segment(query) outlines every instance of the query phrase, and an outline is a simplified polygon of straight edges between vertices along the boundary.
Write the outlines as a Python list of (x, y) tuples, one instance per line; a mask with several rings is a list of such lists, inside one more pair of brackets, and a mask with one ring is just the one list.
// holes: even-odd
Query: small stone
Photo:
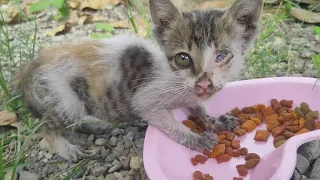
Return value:
[(303, 77), (303, 75), (301, 74), (293, 74), (290, 76), (295, 77)]
[(103, 149), (100, 150), (100, 154), (101, 158), (105, 159), (108, 155), (109, 154), (109, 150), (108, 152), (107, 150), (103, 148)]
[[(313, 165), (309, 173), (309, 178), (320, 178), (320, 158), (318, 158)], [(318, 151), (320, 150), (318, 149), (317, 149)]]
[(141, 169), (140, 168), (142, 161), (140, 157), (136, 156), (132, 157), (131, 156), (130, 163), (130, 168), (134, 169), (135, 170)]
[(320, 150), (320, 141), (318, 140), (313, 140), (315, 141), (311, 141), (303, 144), (299, 147), (297, 152), (303, 156), (310, 162), (315, 159), (319, 157), (320, 153), (319, 148)]
[(118, 179), (114, 176), (116, 175), (110, 174), (108, 174), (105, 178), (105, 180), (116, 180)]
[(129, 175), (128, 175), (123, 179), (126, 180), (134, 180), (134, 177)]
[(116, 178), (119, 179), (123, 179), (123, 177), (124, 177), (122, 173), (118, 172), (114, 172), (116, 173), (113, 173)]
[(94, 134), (90, 134), (88, 137), (88, 142), (92, 142), (94, 139)]
[(42, 177), (38, 174), (33, 172), (27, 171), (21, 171), (19, 174), (19, 180), (40, 180), (41, 178)]
[(115, 148), (115, 150), (121, 153), (123, 151), (124, 151), (125, 146), (121, 143), (119, 142)]
[(306, 51), (302, 51), (300, 56), (303, 58), (311, 58), (315, 53), (313, 51), (305, 50)]
[(97, 176), (97, 180), (103, 180), (104, 178), (104, 176), (102, 175), (98, 177)]
[(139, 132), (139, 131), (138, 127), (128, 127), (126, 131), (129, 132), (135, 132), (133, 133), (138, 132)]
[(125, 170), (129, 170), (130, 166), (129, 161), (130, 163), (129, 159), (124, 159), (126, 160), (122, 160), (121, 162), (123, 166), (123, 167)]
[(141, 132), (139, 132), (135, 133), (135, 139), (140, 139), (145, 137), (145, 133), (147, 132), (143, 131)]
[(112, 136), (116, 136), (120, 134), (120, 129), (119, 128), (115, 128), (112, 132)]
[(49, 160), (52, 159), (53, 155), (51, 153), (47, 153), (45, 157), (47, 157), (45, 158)]
[(47, 169), (48, 167), (47, 172), (49, 174), (51, 174), (57, 171), (59, 168), (57, 165), (49, 164), (47, 164)]
[(106, 141), (104, 138), (98, 138), (97, 140), (96, 138), (95, 144), (99, 146), (104, 145), (105, 145)]
[(94, 148), (91, 150), (91, 154), (94, 155), (99, 155), (100, 149), (98, 148)]
[(116, 161), (112, 164), (115, 164), (109, 169), (108, 173), (112, 173), (120, 170), (123, 166), (121, 162), (117, 161)]
[(300, 180), (301, 176), (298, 172), (299, 171), (295, 170), (291, 179), (292, 180)]
[(135, 142), (136, 147), (138, 148), (139, 147), (143, 147), (144, 143), (144, 138), (140, 138), (142, 139), (137, 139)]
[(118, 139), (116, 137), (112, 136), (108, 141), (108, 144), (113, 147), (115, 147), (117, 144)]
[(93, 168), (92, 172), (95, 177), (98, 177), (102, 175), (106, 174), (106, 173), (108, 169), (107, 167), (103, 166), (97, 166)]
[(304, 174), (306, 173), (308, 169), (310, 164), (308, 160), (303, 156), (299, 154), (297, 154), (296, 170), (300, 173), (298, 174)]
[(114, 154), (110, 154), (110, 156), (109, 154), (105, 160), (108, 162), (111, 162), (116, 158)]

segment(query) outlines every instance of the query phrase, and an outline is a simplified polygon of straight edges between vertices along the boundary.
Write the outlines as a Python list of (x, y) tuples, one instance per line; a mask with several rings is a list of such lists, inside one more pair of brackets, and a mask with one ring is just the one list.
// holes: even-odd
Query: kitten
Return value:
[[(236, 0), (230, 8), (224, 10), (214, 9), (203, 11), (197, 10), (182, 13), (168, 0), (150, 0), (149, 4), (153, 25), (153, 34), (161, 49), (148, 40), (131, 35), (119, 35), (107, 40), (88, 41), (77, 45), (63, 45), (43, 50), (35, 60), (23, 66), (17, 77), (18, 86), (28, 107), (34, 116), (43, 120), (42, 133), (53, 149), (62, 157), (71, 161), (77, 161), (86, 155), (86, 151), (67, 140), (64, 134), (72, 131), (68, 127), (83, 121), (112, 121), (116, 122), (131, 121), (142, 119), (159, 128), (176, 142), (198, 151), (213, 147), (217, 142), (216, 132), (223, 130), (232, 130), (238, 127), (237, 119), (225, 114), (217, 119), (210, 117), (205, 109), (201, 104), (221, 89), (223, 85), (238, 76), (245, 58), (252, 46), (259, 29), (259, 21), (263, 5), (263, 0)], [(172, 108), (188, 108), (193, 115), (200, 117), (208, 131), (201, 135), (195, 133), (191, 131), (181, 123), (175, 120), (171, 113)]]

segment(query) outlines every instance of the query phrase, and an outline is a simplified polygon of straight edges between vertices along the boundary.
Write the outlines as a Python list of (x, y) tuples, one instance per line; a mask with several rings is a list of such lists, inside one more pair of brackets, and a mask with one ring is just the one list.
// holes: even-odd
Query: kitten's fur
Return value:
[[(259, 26), (258, 24), (263, 5), (263, 0), (236, 0), (230, 8), (225, 10), (213, 10), (201, 11), (195, 10), (191, 12), (182, 13), (168, 0), (150, 0), (150, 10), (154, 26), (153, 33), (162, 50), (158, 49), (152, 42), (135, 36), (121, 35), (107, 40), (95, 41), (90, 41), (77, 45), (65, 45), (44, 50), (37, 59), (24, 66), (18, 75), (18, 85), (26, 103), (33, 115), (45, 121), (42, 131), (46, 139), (59, 155), (69, 160), (76, 161), (85, 154), (82, 149), (71, 143), (64, 137), (64, 132), (72, 131), (66, 127), (83, 120), (90, 120), (119, 121), (142, 119), (159, 128), (175, 141), (198, 151), (202, 151), (206, 148), (212, 148), (217, 142), (216, 132), (220, 130), (231, 130), (237, 127), (237, 120), (227, 115), (216, 119), (209, 117), (201, 103), (223, 87), (225, 83), (232, 80), (239, 74), (245, 57), (252, 46), (258, 32)], [(201, 117), (208, 131), (202, 135), (194, 133), (173, 118), (170, 110), (179, 107), (186, 107), (195, 115)], [(175, 63), (175, 55), (183, 51), (190, 55), (191, 61), (190, 67), (182, 68)], [(222, 57), (220, 51), (226, 51), (234, 55), (230, 62), (224, 61), (216, 63), (217, 56)], [(200, 87), (207, 87), (206, 91)], [(183, 58), (183, 63), (187, 62)]]

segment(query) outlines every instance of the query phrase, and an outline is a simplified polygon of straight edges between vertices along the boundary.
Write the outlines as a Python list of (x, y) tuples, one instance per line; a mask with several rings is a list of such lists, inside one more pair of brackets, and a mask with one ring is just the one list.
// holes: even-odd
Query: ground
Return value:
[[(16, 110), (20, 121), (19, 131), (7, 126), (0, 128), (0, 132), (3, 133), (0, 151), (2, 169), (0, 166), (0, 178), (10, 179), (13, 173), (21, 180), (46, 179), (101, 179), (111, 180), (115, 179), (132, 180), (148, 179), (143, 169), (142, 158), (143, 143), (147, 124), (141, 122), (115, 127), (109, 134), (97, 135), (89, 135), (79, 134), (79, 138), (84, 139), (92, 156), (77, 163), (69, 163), (44, 149), (45, 144), (43, 140), (34, 133), (39, 125), (27, 112), (16, 107), (22, 107), (18, 101), (12, 108), (11, 104), (18, 98), (11, 94), (9, 99), (2, 83), (0, 94), (3, 98), (0, 102), (0, 110), (8, 107), (12, 110)], [(4, 48), (0, 48), (1, 57), (0, 82), (6, 78), (7, 82), (16, 68), (21, 62), (32, 60), (41, 48), (63, 43), (77, 42), (103, 35), (108, 36), (132, 30), (128, 23), (128, 7), (121, 4), (109, 6), (102, 10), (89, 10), (85, 9), (75, 14), (71, 13), (71, 20), (67, 22), (62, 20), (58, 21), (53, 19), (57, 12), (56, 8), (50, 8), (37, 14), (36, 19), (1, 27), (0, 39)], [(265, 13), (261, 22), (261, 32), (251, 55), (246, 62), (246, 67), (240, 79), (250, 79), (254, 78), (290, 76), (301, 77), (317, 77), (318, 71), (311, 57), (320, 53), (320, 38), (314, 30), (314, 24), (306, 24), (292, 17), (282, 9), (277, 11), (278, 4), (269, 14)], [(294, 180), (310, 178), (320, 178), (320, 157), (320, 141), (314, 141), (303, 145), (299, 148), (297, 166), (293, 176)], [(137, 29), (140, 35), (148, 35), (148, 26), (144, 21), (144, 15), (133, 9), (132, 15), (137, 23)], [(15, 5), (11, 1), (0, 6), (0, 11), (4, 12)], [(108, 23), (113, 26), (102, 25), (101, 29), (93, 21), (94, 17)], [(66, 25), (56, 35), (52, 30), (62, 25)], [(82, 25), (84, 16), (89, 16), (93, 18)], [(51, 36), (46, 33), (51, 32)]]

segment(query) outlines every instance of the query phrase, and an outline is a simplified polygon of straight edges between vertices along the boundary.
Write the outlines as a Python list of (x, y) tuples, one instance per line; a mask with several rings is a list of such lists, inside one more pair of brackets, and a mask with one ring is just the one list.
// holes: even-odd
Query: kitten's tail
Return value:
[(43, 108), (44, 104), (41, 99), (37, 96), (36, 92), (36, 88), (34, 76), (37, 72), (40, 65), (40, 63), (37, 59), (35, 60), (27, 63), (21, 66), (20, 67), (16, 73), (16, 75), (12, 84), (14, 93), (15, 92), (17, 92), (21, 94), (25, 104), (33, 115), (37, 118), (41, 118), (42, 116)]

